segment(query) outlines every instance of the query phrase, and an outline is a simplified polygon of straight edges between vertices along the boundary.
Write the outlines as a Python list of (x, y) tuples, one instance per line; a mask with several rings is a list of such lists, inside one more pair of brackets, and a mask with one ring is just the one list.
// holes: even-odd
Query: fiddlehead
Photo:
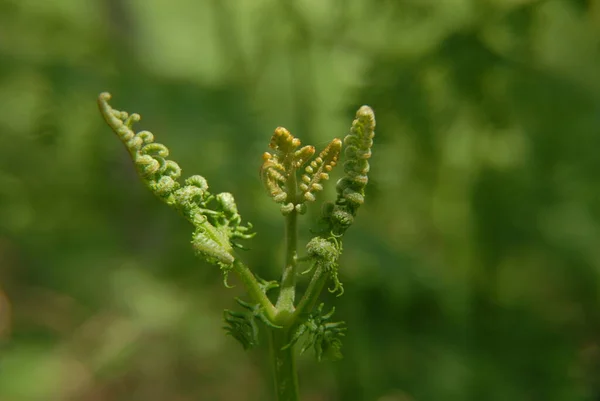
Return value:
[[(315, 153), (315, 148), (311, 146), (305, 146), (297, 150), (301, 143), (299, 139), (295, 138), (289, 131), (279, 126), (272, 136), (269, 146), (274, 151), (273, 153), (265, 152), (263, 156), (263, 162), (260, 172), (261, 178), (268, 192), (275, 201), (282, 205), (281, 210), (284, 215), (295, 209), (302, 214), (306, 210), (305, 203), (315, 201), (315, 194), (323, 189), (322, 182), (329, 178), (329, 173), (337, 163), (342, 144), (341, 140), (335, 139), (304, 169), (304, 173), (301, 178), (301, 182), (296, 189), (297, 182), (296, 177), (297, 170), (309, 161)], [(298, 191), (301, 196), (296, 196)]]
[(300, 186), (300, 188), (303, 192), (302, 196), (303, 200), (311, 202), (315, 200), (315, 193), (323, 190), (321, 182), (329, 179), (329, 173), (337, 163), (342, 146), (341, 140), (335, 138), (305, 169), (305, 173), (302, 177), (303, 182)]
[(315, 268), (321, 266), (330, 276), (334, 282), (334, 287), (328, 291), (333, 292), (339, 291), (338, 296), (341, 296), (344, 292), (342, 283), (339, 281), (338, 272), (338, 260), (342, 250), (341, 243), (334, 236), (326, 239), (321, 237), (313, 237), (308, 243), (306, 247), (308, 255), (313, 262), (313, 266), (308, 270), (311, 271)]
[[(181, 182), (181, 167), (170, 159), (167, 147), (154, 141), (154, 135), (147, 131), (134, 132), (133, 125), (141, 119), (140, 114), (131, 114), (111, 108), (109, 93), (99, 95), (98, 104), (103, 117), (127, 148), (143, 182), (162, 201), (179, 212), (194, 226), (192, 244), (195, 252), (208, 261), (218, 265), (224, 270), (226, 286), (227, 275), (232, 269), (246, 287), (253, 303), (236, 300), (245, 310), (241, 312), (226, 310), (224, 316), (226, 333), (237, 339), (246, 350), (258, 344), (258, 321), (262, 322), (270, 333), (278, 395), (283, 399), (299, 399), (292, 347), (304, 333), (309, 334), (301, 352), (313, 347), (319, 361), (324, 355), (334, 359), (341, 359), (341, 340), (345, 331), (344, 322), (329, 322), (333, 312), (322, 314), (323, 304), (312, 311), (327, 280), (332, 277), (334, 285), (329, 291), (343, 293), (343, 287), (338, 278), (338, 261), (342, 248), (341, 237), (352, 223), (358, 209), (363, 202), (375, 125), (373, 112), (367, 105), (358, 110), (350, 133), (345, 139), (346, 150), (345, 175), (336, 185), (337, 197), (335, 203), (327, 203), (323, 208), (322, 219), (328, 227), (307, 244), (307, 258), (297, 258), (297, 217), (305, 212), (307, 203), (315, 201), (316, 194), (322, 190), (331, 170), (337, 165), (343, 142), (336, 138), (312, 161), (316, 149), (312, 146), (300, 147), (300, 141), (284, 128), (280, 127), (275, 130), (269, 145), (273, 153), (264, 153), (260, 176), (267, 190), (286, 217), (286, 258), (281, 283), (263, 280), (254, 275), (234, 254), (233, 249), (242, 246), (234, 241), (253, 237), (250, 224), (244, 225), (233, 196), (227, 192), (211, 195), (207, 181), (202, 176), (194, 175)], [(295, 305), (296, 269), (300, 259), (311, 260), (314, 274), (300, 301)], [(268, 290), (280, 287), (277, 303), (273, 304), (267, 295)], [(309, 162), (300, 175), (298, 171)]]
[(331, 231), (336, 235), (343, 235), (353, 222), (359, 207), (364, 203), (365, 189), (368, 182), (368, 173), (370, 168), (368, 160), (371, 156), (371, 151), (376, 124), (373, 110), (368, 106), (362, 106), (357, 112), (349, 134), (345, 137), (344, 142), (346, 146), (344, 168), (345, 176), (336, 183), (337, 198), (335, 204), (327, 204), (323, 210), (323, 216)]
[(301, 144), (300, 140), (296, 138), (286, 129), (282, 127), (277, 127), (272, 136), (269, 146), (274, 152), (273, 153), (265, 152), (263, 155), (263, 163), (260, 170), (261, 179), (267, 190), (275, 202), (281, 204), (281, 210), (283, 214), (289, 214), (296, 206), (296, 178), (295, 180), (296, 169), (300, 167), (314, 154), (315, 150), (313, 146), (306, 146), (296, 150)]
[(358, 209), (364, 202), (364, 190), (368, 182), (369, 162), (373, 141), (375, 125), (375, 118), (372, 109), (368, 106), (362, 106), (357, 112), (349, 134), (344, 138), (346, 160), (344, 164), (345, 175), (336, 183), (337, 198), (335, 203), (325, 202), (322, 209), (322, 220), (325, 226), (320, 235), (311, 239), (307, 245), (308, 256), (313, 260), (313, 266), (324, 266), (334, 282), (334, 288), (329, 291), (334, 292), (340, 290), (340, 296), (343, 292), (343, 287), (338, 277), (338, 266), (337, 262), (342, 248), (342, 238), (346, 230), (352, 225)]
[(107, 93), (101, 93), (98, 99), (99, 108), (104, 119), (127, 148), (143, 182), (158, 198), (181, 213), (195, 227), (191, 243), (197, 254), (211, 263), (217, 264), (224, 270), (225, 279), (235, 259), (232, 240), (251, 238), (254, 234), (250, 233), (251, 225), (243, 226), (232, 194), (222, 193), (214, 196), (210, 193), (208, 183), (204, 177), (196, 175), (187, 178), (182, 186), (179, 180), (182, 171), (177, 163), (168, 159), (169, 151), (167, 147), (154, 141), (154, 135), (147, 131), (134, 132), (133, 125), (141, 119), (140, 115), (135, 113), (130, 115), (126, 112), (113, 109), (108, 103), (112, 96)]

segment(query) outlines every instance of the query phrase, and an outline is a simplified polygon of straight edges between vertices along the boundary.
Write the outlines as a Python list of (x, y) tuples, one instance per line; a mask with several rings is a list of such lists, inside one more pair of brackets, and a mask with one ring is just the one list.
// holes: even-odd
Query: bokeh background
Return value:
[[(450, 401), (598, 401), (600, 395), (600, 0), (0, 0), (0, 401), (112, 401), (273, 400), (266, 346), (248, 353), (222, 331), (222, 309), (234, 307), (233, 296), (243, 296), (241, 285), (225, 290), (219, 270), (195, 258), (189, 244), (191, 227), (156, 199), (140, 184), (126, 151), (100, 118), (94, 101), (101, 90), (113, 93), (113, 107), (143, 114), (138, 128), (152, 130), (188, 174), (204, 174), (214, 192), (233, 191), (244, 219), (253, 222), (259, 235), (247, 244), (246, 262), (263, 277), (278, 278), (281, 265), (282, 217), (264, 192), (257, 173), (273, 128), (283, 125), (304, 141), (322, 147), (333, 137), (344, 137), (359, 105), (372, 105), (378, 121), (366, 204), (345, 239), (341, 273), (346, 292), (340, 299), (327, 294), (323, 298), (349, 326), (342, 362), (317, 364), (310, 352), (298, 359), (303, 400)], [(319, 210), (312, 210), (301, 226), (304, 241)], [(334, 195), (332, 182), (323, 199)]]

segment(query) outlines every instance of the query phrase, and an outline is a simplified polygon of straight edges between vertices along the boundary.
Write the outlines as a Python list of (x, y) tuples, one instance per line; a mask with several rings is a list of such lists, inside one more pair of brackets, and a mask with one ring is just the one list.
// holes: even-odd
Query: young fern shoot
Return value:
[[(346, 330), (344, 322), (330, 322), (336, 308), (327, 313), (323, 312), (324, 305), (315, 306), (328, 278), (333, 281), (332, 292), (343, 293), (343, 287), (338, 277), (338, 263), (342, 250), (342, 237), (353, 222), (359, 207), (364, 203), (375, 125), (374, 113), (370, 107), (362, 106), (357, 112), (349, 134), (344, 139), (345, 150), (344, 175), (336, 184), (337, 200), (323, 204), (321, 220), (323, 229), (306, 244), (307, 257), (310, 267), (304, 274), (312, 274), (307, 288), (300, 300), (296, 301), (298, 217), (306, 212), (307, 204), (314, 202), (333, 168), (338, 164), (342, 150), (342, 140), (335, 138), (314, 158), (315, 148), (311, 145), (300, 147), (301, 142), (282, 126), (275, 129), (269, 144), (271, 151), (263, 154), (260, 177), (270, 197), (277, 203), (285, 221), (286, 256), (280, 281), (265, 281), (254, 274), (243, 263), (235, 252), (235, 247), (242, 247), (237, 241), (253, 238), (251, 223), (243, 224), (233, 194), (226, 192), (212, 195), (205, 177), (193, 175), (180, 182), (181, 169), (177, 163), (168, 159), (169, 151), (166, 146), (155, 142), (153, 134), (147, 131), (134, 132), (133, 125), (141, 119), (140, 115), (113, 109), (109, 104), (111, 94), (101, 93), (98, 99), (99, 109), (106, 122), (127, 148), (142, 181), (153, 194), (188, 220), (193, 226), (192, 247), (199, 257), (220, 267), (224, 274), (224, 282), (226, 286), (229, 273), (233, 271), (244, 285), (252, 301), (236, 300), (243, 311), (224, 310), (225, 332), (238, 341), (244, 349), (251, 349), (259, 343), (259, 327), (267, 332), (270, 342), (276, 393), (279, 401), (299, 401), (299, 393), (294, 350), (297, 341), (303, 336), (307, 337), (300, 352), (314, 348), (317, 359), (341, 359), (341, 340)], [(268, 299), (267, 292), (279, 288), (279, 293), (275, 305)]]

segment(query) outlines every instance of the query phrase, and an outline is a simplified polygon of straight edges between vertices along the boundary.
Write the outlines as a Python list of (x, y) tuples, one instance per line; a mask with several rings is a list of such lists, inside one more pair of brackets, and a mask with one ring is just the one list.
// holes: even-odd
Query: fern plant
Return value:
[[(181, 169), (177, 163), (169, 159), (169, 151), (166, 146), (156, 142), (153, 134), (147, 131), (134, 132), (133, 125), (141, 119), (139, 114), (132, 114), (114, 109), (108, 104), (111, 94), (101, 93), (98, 99), (99, 109), (106, 122), (127, 148), (143, 183), (162, 201), (177, 211), (193, 225), (191, 244), (198, 256), (220, 268), (223, 272), (225, 287), (231, 271), (237, 275), (246, 288), (250, 301), (236, 299), (241, 311), (224, 310), (225, 330), (247, 350), (258, 345), (259, 329), (265, 330), (270, 340), (276, 394), (279, 401), (299, 401), (299, 393), (294, 350), (298, 341), (305, 336), (301, 352), (313, 348), (318, 361), (324, 358), (335, 360), (342, 358), (341, 345), (346, 328), (344, 322), (330, 322), (336, 309), (324, 313), (324, 304), (317, 305), (318, 299), (328, 280), (334, 282), (329, 290), (342, 296), (343, 288), (338, 276), (339, 260), (342, 251), (342, 239), (364, 201), (375, 126), (374, 113), (370, 107), (362, 106), (357, 112), (349, 133), (344, 140), (334, 139), (314, 158), (316, 152), (314, 146), (305, 146), (287, 130), (281, 127), (276, 128), (269, 144), (270, 151), (263, 154), (260, 175), (265, 188), (285, 219), (285, 260), (280, 281), (267, 281), (260, 278), (243, 263), (236, 251), (241, 246), (240, 241), (252, 238), (254, 234), (251, 223), (243, 223), (233, 195), (227, 192), (212, 194), (204, 177), (195, 174), (181, 181)], [(320, 229), (306, 245), (306, 254), (300, 257), (298, 249), (298, 219), (316, 199), (333, 168), (339, 163), (344, 145), (344, 176), (336, 183), (337, 199), (323, 204), (320, 220)], [(309, 266), (303, 273), (311, 276), (307, 289), (297, 301), (296, 286), (299, 262)], [(267, 294), (278, 288), (278, 293), (273, 303)]]

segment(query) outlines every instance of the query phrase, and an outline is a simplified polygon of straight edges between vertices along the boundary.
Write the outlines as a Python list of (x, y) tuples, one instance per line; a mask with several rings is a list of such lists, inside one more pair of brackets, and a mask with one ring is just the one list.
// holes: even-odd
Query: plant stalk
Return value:
[[(286, 246), (285, 263), (282, 276), (279, 296), (276, 305), (277, 310), (281, 314), (279, 324), (286, 325), (287, 317), (294, 312), (295, 291), (297, 270), (297, 262), (298, 212), (293, 210), (285, 216), (285, 232)], [(295, 205), (297, 194), (296, 192), (297, 182), (295, 171), (293, 168), (288, 177), (286, 184), (288, 195), (288, 201)]]
[(324, 287), (328, 277), (328, 273), (325, 267), (321, 264), (317, 264), (314, 274), (305, 292), (300, 300), (291, 320), (295, 322), (301, 321), (307, 317), (313, 309)]
[[(275, 307), (277, 316), (275, 322), (284, 327), (280, 329), (270, 329), (270, 344), (277, 401), (299, 401), (299, 390), (297, 372), (295, 363), (294, 346), (282, 349), (290, 343), (292, 330), (295, 326), (293, 317), (295, 309), (294, 304), (295, 298), (297, 267), (298, 213), (294, 208), (285, 217), (285, 261), (280, 284), (280, 291)], [(297, 200), (297, 182), (295, 170), (290, 164), (290, 171), (286, 183), (288, 201), (295, 205)]]
[(294, 351), (294, 345), (282, 351), (283, 347), (289, 344), (291, 337), (289, 327), (282, 329), (273, 329), (269, 330), (270, 334), (270, 341), (275, 389), (278, 401), (300, 401), (299, 390)]
[(261, 305), (268, 319), (272, 322), (274, 322), (276, 318), (276, 309), (262, 290), (259, 285), (258, 282), (252, 272), (242, 263), (237, 258), (234, 262), (234, 270), (240, 279), (244, 284), (250, 296), (253, 300)]
[(295, 291), (297, 268), (297, 213), (295, 210), (286, 216), (286, 228), (285, 232), (286, 244), (286, 249), (285, 264), (282, 275), (280, 293), (276, 305), (278, 312), (288, 312), (285, 314), (291, 314), (294, 310)]

